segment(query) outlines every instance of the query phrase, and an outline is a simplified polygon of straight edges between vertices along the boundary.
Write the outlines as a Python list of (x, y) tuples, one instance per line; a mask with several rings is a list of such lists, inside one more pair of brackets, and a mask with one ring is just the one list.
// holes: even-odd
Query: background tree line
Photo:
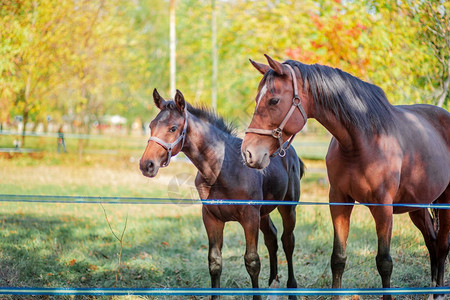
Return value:
[[(151, 94), (154, 87), (169, 98), (169, 1), (151, 0), (120, 1), (116, 0), (0, 0), (0, 124), (11, 122), (15, 115), (23, 116), (24, 123), (47, 123), (49, 115), (53, 121), (70, 123), (77, 132), (88, 133), (91, 123), (101, 121), (101, 116), (108, 114), (121, 114), (131, 122), (138, 118), (147, 121), (153, 113)], [(430, 103), (448, 108), (449, 102), (450, 5), (448, 1), (390, 0), (339, 1), (311, 0), (294, 1), (280, 0), (215, 0), (217, 22), (218, 72), (217, 92), (218, 112), (233, 119), (248, 121), (260, 76), (248, 62), (248, 57), (262, 62), (264, 52), (280, 60), (293, 59), (306, 63), (318, 63), (337, 67), (384, 89), (392, 104)], [(176, 0), (177, 56), (177, 86), (191, 103), (210, 104), (212, 83), (211, 30), (212, 0)]]

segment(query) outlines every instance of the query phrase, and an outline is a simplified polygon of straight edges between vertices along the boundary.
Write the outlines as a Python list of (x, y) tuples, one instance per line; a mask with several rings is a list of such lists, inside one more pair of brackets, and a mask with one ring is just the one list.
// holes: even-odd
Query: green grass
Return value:
[[(128, 220), (123, 241), (122, 264), (117, 282), (119, 243), (110, 230), (102, 208), (99, 204), (67, 204), (9, 203), (1, 202), (0, 207), (0, 286), (39, 287), (164, 287), (209, 287), (210, 283), (207, 261), (208, 242), (201, 218), (201, 205), (132, 205), (104, 204), (113, 231), (119, 236)], [(8, 159), (0, 157), (0, 194), (23, 194), (152, 197), (196, 197), (193, 181), (195, 170), (192, 166), (183, 162), (172, 161), (169, 167), (161, 170), (155, 179), (144, 178), (138, 169), (139, 151), (120, 150), (116, 155), (89, 154), (80, 157), (76, 152), (62, 155), (45, 151), (39, 158), (28, 155), (18, 155)], [(329, 264), (333, 241), (331, 220), (328, 206), (299, 206), (297, 210), (296, 245), (294, 254), (295, 272), (299, 287), (312, 288), (329, 288), (331, 284), (331, 272)], [(395, 216), (391, 252), (394, 262), (392, 287), (429, 287), (430, 277), (428, 254), (420, 233), (412, 224), (407, 215)], [(352, 217), (347, 253), (348, 261), (343, 281), (343, 288), (373, 288), (381, 286), (375, 263), (376, 247), (376, 236), (374, 223), (368, 209), (364, 207), (355, 207)], [(250, 282), (244, 265), (245, 240), (242, 228), (236, 223), (227, 223), (224, 237), (222, 287), (250, 288)], [(301, 201), (327, 202), (328, 188), (324, 173), (315, 171), (324, 167), (324, 161), (306, 161), (308, 169), (302, 183)], [(259, 252), (262, 264), (259, 286), (266, 288), (269, 274), (268, 255), (260, 234)], [(282, 288), (287, 278), (287, 268), (280, 241), (279, 270)], [(281, 237), (282, 227), (278, 213), (273, 213), (274, 222)], [(123, 148), (127, 149), (133, 145), (124, 143)], [(414, 299), (400, 296), (396, 299)], [(175, 179), (182, 184), (176, 186)]]

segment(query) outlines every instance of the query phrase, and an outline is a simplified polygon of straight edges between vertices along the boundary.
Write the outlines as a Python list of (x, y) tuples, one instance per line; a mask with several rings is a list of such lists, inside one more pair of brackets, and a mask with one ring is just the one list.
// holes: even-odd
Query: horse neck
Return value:
[(229, 146), (235, 142), (236, 138), (220, 130), (210, 123), (206, 121), (204, 121), (189, 113), (189, 117), (188, 126), (185, 144), (183, 151), (206, 180), (212, 184), (215, 182), (224, 166), (225, 160), (224, 161), (225, 152)]
[[(340, 146), (343, 150), (348, 152), (355, 151), (361, 147), (359, 146), (367, 142), (363, 133), (354, 128), (350, 128), (344, 124), (341, 120), (339, 120), (333, 112), (327, 110), (322, 108), (318, 109), (312, 108), (312, 113), (308, 116), (314, 118), (328, 130), (338, 142)], [(315, 107), (315, 105), (310, 105), (310, 107)]]

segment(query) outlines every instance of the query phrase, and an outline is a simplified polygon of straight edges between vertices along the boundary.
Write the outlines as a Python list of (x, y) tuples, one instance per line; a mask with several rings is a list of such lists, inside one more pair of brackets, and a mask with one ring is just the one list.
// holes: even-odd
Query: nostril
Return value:
[(246, 150), (246, 162), (248, 163), (252, 163), (253, 159), (252, 161), (252, 155), (250, 151)]
[(147, 165), (146, 166), (148, 171), (152, 171), (154, 168), (154, 162), (150, 160), (151, 161), (147, 161)]

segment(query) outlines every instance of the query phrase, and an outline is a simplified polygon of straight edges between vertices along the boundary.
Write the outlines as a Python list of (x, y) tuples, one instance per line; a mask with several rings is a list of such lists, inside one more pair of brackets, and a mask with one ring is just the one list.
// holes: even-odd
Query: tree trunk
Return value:
[(448, 61), (447, 72), (447, 78), (444, 83), (443, 86), (443, 90), (440, 96), (438, 97), (437, 106), (442, 107), (448, 94), (448, 90), (450, 85), (450, 58)]
[(217, 111), (217, 74), (218, 70), (217, 51), (217, 33), (216, 10), (216, 1), (212, 0), (212, 55), (212, 107), (214, 111)]
[(175, 11), (175, 0), (170, 0), (169, 14), (170, 16), (170, 96), (174, 98), (176, 91), (176, 34)]
[(28, 122), (29, 117), (29, 113), (27, 109), (24, 109), (23, 116), (23, 126), (21, 140), (21, 147), (24, 147), (25, 145), (25, 144), (26, 126)]

